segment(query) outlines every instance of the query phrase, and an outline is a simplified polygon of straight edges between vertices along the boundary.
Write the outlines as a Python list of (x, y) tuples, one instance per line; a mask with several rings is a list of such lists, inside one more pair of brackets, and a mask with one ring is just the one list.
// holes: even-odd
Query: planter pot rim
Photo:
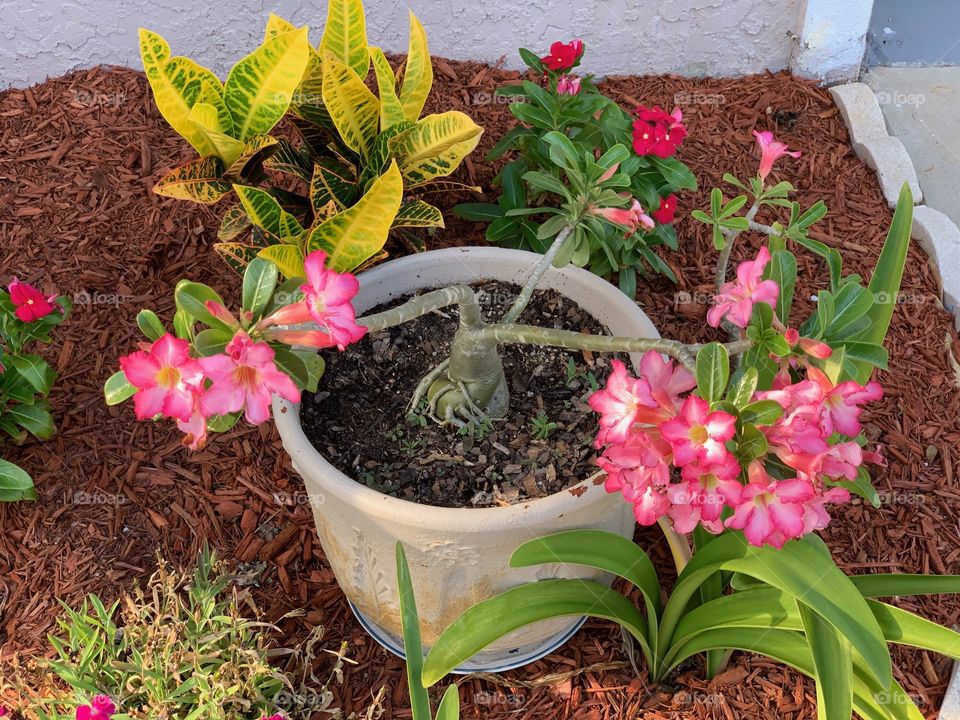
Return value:
[[(509, 528), (534, 522), (539, 518), (556, 518), (569, 509), (571, 498), (582, 498), (599, 492), (606, 494), (602, 481), (603, 473), (599, 471), (575, 485), (545, 497), (529, 499), (514, 505), (482, 508), (450, 508), (428, 505), (389, 496), (362, 485), (333, 466), (313, 445), (302, 430), (298, 404), (274, 397), (273, 414), (277, 427), (294, 462), (316, 467), (318, 473), (325, 475), (338, 494), (351, 505), (373, 517), (395, 521), (406, 516), (410, 524), (457, 530), (457, 526), (481, 523), (486, 529)], [(387, 273), (414, 272), (427, 265), (469, 254), (477, 272), (476, 281), (483, 281), (482, 266), (483, 259), (501, 259), (506, 255), (530, 260), (532, 266), (540, 259), (539, 254), (516, 250), (487, 247), (458, 247), (431, 251), (404, 257), (376, 267), (357, 276), (361, 286), (374, 284)], [(636, 305), (617, 288), (605, 280), (584, 269), (568, 266), (561, 269), (549, 269), (538, 287), (552, 287), (548, 279), (574, 277), (578, 283), (590, 286), (591, 292), (607, 302), (636, 312)], [(659, 334), (648, 319), (649, 327), (647, 337), (660, 338)], [(422, 289), (431, 287), (428, 282)]]

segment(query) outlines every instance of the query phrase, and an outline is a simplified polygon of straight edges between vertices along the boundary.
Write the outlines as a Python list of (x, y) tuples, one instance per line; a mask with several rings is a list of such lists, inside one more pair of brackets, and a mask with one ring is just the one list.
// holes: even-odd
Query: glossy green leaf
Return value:
[[(430, 701), (426, 688), (435, 683), (425, 681), (423, 650), (417, 606), (408, 564), (402, 543), (397, 542), (396, 549), (397, 576), (402, 630), (406, 659), (407, 678), (413, 716), (418, 720), (429, 720), (431, 714)], [(438, 679), (447, 673), (445, 671)]]
[(703, 346), (697, 354), (696, 361), (696, 378), (698, 395), (708, 402), (715, 402), (723, 397), (729, 378), (729, 354), (725, 347), (719, 343), (715, 342)]
[(32, 479), (28, 473), (18, 466), (8, 461), (0, 459), (0, 502), (12, 502), (24, 500), (36, 500), (37, 496)]
[(230, 326), (212, 315), (206, 308), (206, 302), (213, 302), (223, 305), (223, 301), (217, 293), (208, 286), (186, 280), (182, 280), (177, 284), (174, 295), (177, 308), (193, 319), (211, 327), (231, 331)]
[(11, 354), (3, 357), (3, 362), (14, 368), (19, 375), (38, 393), (44, 396), (48, 394), (56, 377), (56, 373), (44, 359), (38, 355), (32, 354), (15, 355)]
[(137, 392), (137, 388), (128, 381), (123, 371), (117, 371), (105, 382), (104, 389), (105, 401), (108, 406), (116, 405), (130, 398)]
[(251, 313), (254, 319), (258, 319), (272, 297), (278, 280), (278, 269), (274, 263), (256, 257), (248, 265), (243, 277), (242, 294), (242, 309)]
[(138, 314), (136, 318), (137, 325), (143, 334), (151, 341), (155, 341), (161, 337), (166, 333), (166, 329), (156, 313), (148, 309), (143, 309)]
[(810, 649), (816, 675), (817, 708), (819, 720), (837, 720), (850, 718), (852, 713), (852, 696), (853, 668), (850, 643), (828, 622), (804, 604), (798, 603), (799, 612)]

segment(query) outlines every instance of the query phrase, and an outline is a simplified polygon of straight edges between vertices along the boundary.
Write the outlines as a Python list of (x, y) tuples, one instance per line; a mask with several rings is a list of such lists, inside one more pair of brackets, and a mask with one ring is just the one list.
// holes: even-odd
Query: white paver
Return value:
[(953, 667), (951, 680), (941, 706), (939, 720), (960, 720), (960, 663), (955, 662)]
[(887, 129), (881, 109), (873, 90), (864, 83), (850, 83), (833, 87), (829, 90), (849, 130), (852, 144), (862, 143), (871, 139), (884, 137), (888, 135)]
[(914, 216), (912, 236), (930, 257), (932, 266), (936, 270), (941, 287), (944, 307), (955, 316), (956, 326), (960, 329), (960, 267), (960, 230), (947, 215), (927, 206), (919, 206), (914, 209)]
[(904, 182), (908, 183), (913, 195), (913, 200), (916, 205), (922, 201), (922, 193), (912, 161), (902, 141), (895, 137), (886, 136), (869, 139), (854, 145), (854, 152), (872, 169), (876, 171), (883, 195), (891, 209), (896, 206), (901, 187)]

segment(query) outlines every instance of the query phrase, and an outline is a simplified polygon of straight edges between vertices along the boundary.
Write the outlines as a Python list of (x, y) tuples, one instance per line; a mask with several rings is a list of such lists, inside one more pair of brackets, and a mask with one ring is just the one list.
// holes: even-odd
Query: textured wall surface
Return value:
[[(544, 0), (366, 0), (369, 41), (391, 52), (406, 50), (408, 5), (417, 13), (427, 29), (431, 50), (435, 55), (494, 62), (503, 56), (508, 66), (518, 67), (517, 47), (523, 45), (541, 53), (553, 39), (583, 38), (590, 51), (585, 69), (598, 75), (676, 72), (687, 75), (737, 75), (787, 67), (802, 16), (803, 0), (580, 0), (576, 3)], [(102, 63), (139, 67), (136, 30), (142, 24), (168, 38), (174, 54), (187, 54), (223, 75), (227, 67), (257, 44), (267, 14), (272, 10), (296, 23), (311, 25), (313, 42), (319, 42), (327, 5), (321, 0), (47, 0), (0, 0), (0, 87), (28, 85), (65, 72)]]

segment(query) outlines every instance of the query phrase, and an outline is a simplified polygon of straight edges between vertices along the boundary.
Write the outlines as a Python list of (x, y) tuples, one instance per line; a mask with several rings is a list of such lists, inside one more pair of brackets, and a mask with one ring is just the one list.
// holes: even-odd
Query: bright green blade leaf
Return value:
[(397, 577), (398, 583), (401, 620), (407, 671), (408, 687), (411, 698), (412, 713), (415, 720), (429, 720), (431, 716), (430, 702), (423, 677), (424, 659), (419, 620), (414, 591), (403, 545), (398, 541), (396, 547)]
[(798, 603), (798, 607), (815, 666), (818, 716), (819, 720), (839, 720), (851, 717), (852, 709), (852, 680), (853, 668), (850, 643), (829, 623), (802, 603)]

